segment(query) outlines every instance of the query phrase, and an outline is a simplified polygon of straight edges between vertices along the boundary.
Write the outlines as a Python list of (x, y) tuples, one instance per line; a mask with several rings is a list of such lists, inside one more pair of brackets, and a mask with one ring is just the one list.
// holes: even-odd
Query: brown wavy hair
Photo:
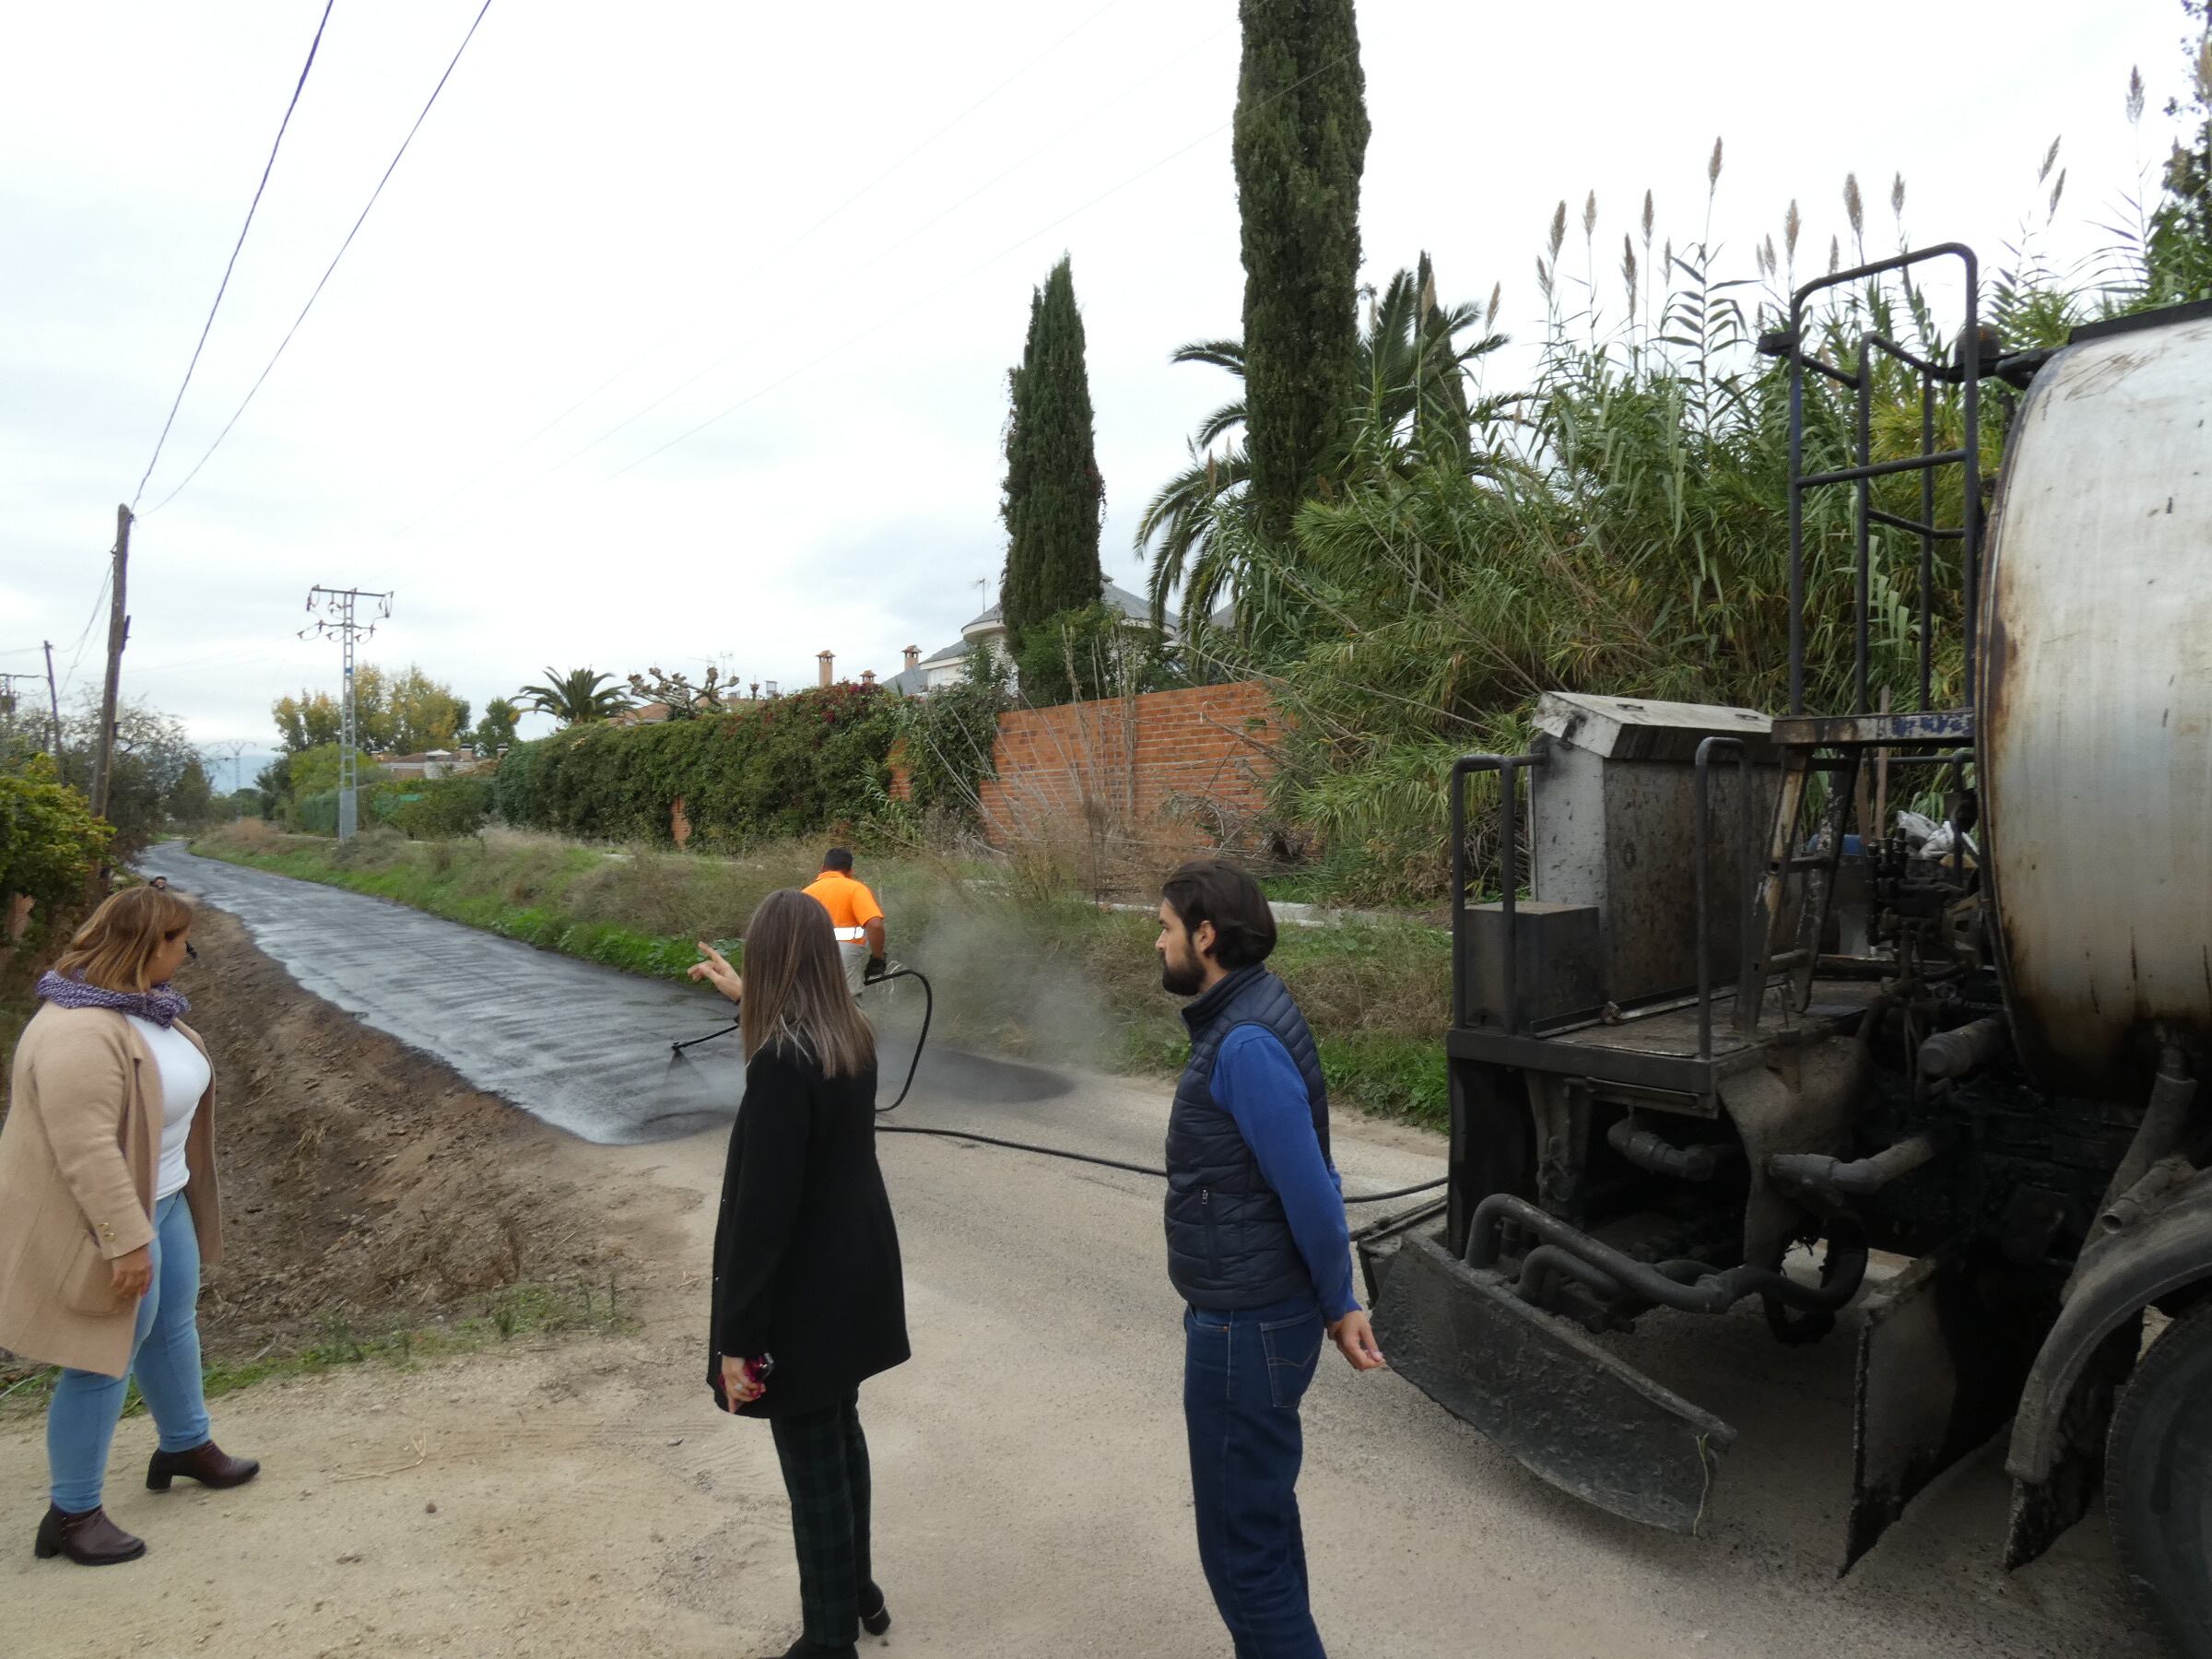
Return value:
[(112, 895), (77, 931), (53, 966), (57, 972), (100, 988), (125, 994), (149, 990), (149, 969), (156, 951), (190, 929), (196, 912), (191, 901), (171, 889), (140, 885)]
[(742, 967), (744, 993), (740, 1013), (744, 1048), (748, 1060), (765, 1046), (786, 1041), (815, 1057), (827, 1077), (854, 1077), (876, 1064), (874, 1031), (861, 1013), (845, 978), (829, 912), (817, 900), (794, 888), (771, 892), (759, 903), (746, 929)]

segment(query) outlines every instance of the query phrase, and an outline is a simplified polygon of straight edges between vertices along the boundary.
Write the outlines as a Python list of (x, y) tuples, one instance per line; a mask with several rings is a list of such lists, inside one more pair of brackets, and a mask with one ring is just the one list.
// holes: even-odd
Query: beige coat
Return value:
[[(112, 1291), (110, 1263), (152, 1241), (153, 1197), (163, 1124), (161, 1079), (153, 1055), (124, 1014), (103, 1009), (67, 1009), (45, 1003), (25, 1028), (15, 1052), (7, 1117), (0, 1131), (0, 1346), (26, 1359), (121, 1377), (129, 1365), (137, 1301)], [(220, 1259), (220, 1220), (214, 1153), (212, 1081), (187, 1135), (187, 1199), (205, 1265)], [(180, 1022), (175, 1028), (206, 1053), (203, 1040)]]

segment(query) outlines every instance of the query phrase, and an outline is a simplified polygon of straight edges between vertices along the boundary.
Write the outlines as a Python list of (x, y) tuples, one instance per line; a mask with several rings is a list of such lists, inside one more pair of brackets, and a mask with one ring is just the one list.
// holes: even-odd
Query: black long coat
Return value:
[(763, 1398), (738, 1407), (740, 1415), (782, 1418), (830, 1408), (852, 1394), (861, 1382), (910, 1358), (899, 1244), (890, 1205), (875, 1150), (876, 1068), (854, 1077), (826, 1079), (817, 1061), (794, 1044), (769, 1044), (748, 1063), (745, 1096), (732, 1131), (715, 1241), (709, 1377), (717, 1403), (726, 1406), (720, 1371), (722, 1358), (772, 1356), (775, 1364)]

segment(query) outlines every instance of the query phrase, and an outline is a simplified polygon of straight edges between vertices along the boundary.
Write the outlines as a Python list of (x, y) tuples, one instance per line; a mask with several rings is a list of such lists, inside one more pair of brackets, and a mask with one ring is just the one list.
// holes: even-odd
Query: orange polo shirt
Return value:
[(823, 871), (815, 882), (803, 890), (827, 909), (840, 942), (863, 942), (866, 923), (883, 919), (884, 913), (868, 887), (842, 872)]

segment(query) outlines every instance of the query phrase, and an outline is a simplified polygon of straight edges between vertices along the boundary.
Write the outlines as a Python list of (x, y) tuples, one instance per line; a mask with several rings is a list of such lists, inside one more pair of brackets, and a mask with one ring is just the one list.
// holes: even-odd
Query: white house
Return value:
[[(994, 605), (964, 626), (959, 640), (924, 658), (916, 648), (908, 647), (906, 670), (885, 683), (908, 695), (920, 695), (963, 679), (967, 656), (979, 644), (984, 645), (1002, 660), (1007, 658), (1006, 633), (1000, 606)], [(1107, 582), (1100, 594), (1102, 604), (1119, 612), (1132, 628), (1150, 628), (1152, 621), (1149, 601)], [(1171, 644), (1179, 634), (1175, 621), (1171, 617), (1161, 630)]]

